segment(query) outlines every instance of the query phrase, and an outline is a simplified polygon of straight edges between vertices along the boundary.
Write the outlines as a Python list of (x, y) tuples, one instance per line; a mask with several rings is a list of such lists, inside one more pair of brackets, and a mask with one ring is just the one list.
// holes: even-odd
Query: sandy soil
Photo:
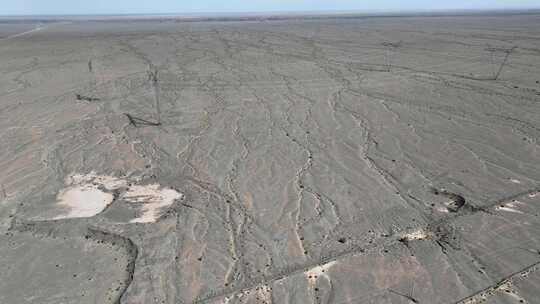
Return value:
[(56, 23), (0, 23), (0, 303), (481, 303), (537, 303), (540, 287), (540, 64), (540, 15), (525, 15), (299, 19), (266, 21), (192, 22), (158, 21), (77, 21)]

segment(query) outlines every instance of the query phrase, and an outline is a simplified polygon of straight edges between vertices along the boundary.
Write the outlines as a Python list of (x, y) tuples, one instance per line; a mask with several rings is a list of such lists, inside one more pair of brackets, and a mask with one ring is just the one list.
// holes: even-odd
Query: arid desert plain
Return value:
[(0, 28), (0, 304), (48, 303), (197, 304), (239, 303), (298, 304), (392, 303), (403, 304), (540, 303), (540, 13), (446, 16), (282, 18), (252, 18), (244, 20), (111, 19), (103, 20), (2, 20)]

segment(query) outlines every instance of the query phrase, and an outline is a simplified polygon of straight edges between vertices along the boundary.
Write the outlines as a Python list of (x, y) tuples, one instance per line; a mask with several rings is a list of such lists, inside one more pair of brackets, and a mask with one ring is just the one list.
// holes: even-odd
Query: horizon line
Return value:
[(526, 8), (520, 7), (498, 8), (480, 8), (428, 9), (392, 10), (388, 9), (374, 10), (294, 10), (287, 11), (285, 10), (251, 11), (198, 11), (184, 12), (162, 13), (109, 13), (87, 14), (76, 13), (70, 14), (0, 14), (0, 18), (18, 18), (31, 17), (36, 18), (43, 17), (47, 18), (54, 17), (64, 18), (69, 17), (167, 17), (171, 18), (186, 17), (264, 17), (270, 17), (289, 16), (300, 17), (337, 15), (380, 16), (398, 16), (432, 14), (441, 15), (446, 15), (470, 13), (498, 13), (502, 14), (529, 13), (540, 13), (540, 6)]

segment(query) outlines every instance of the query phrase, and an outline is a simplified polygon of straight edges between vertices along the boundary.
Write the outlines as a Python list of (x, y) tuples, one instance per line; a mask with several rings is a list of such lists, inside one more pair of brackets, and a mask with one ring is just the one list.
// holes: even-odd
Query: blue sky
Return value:
[(319, 11), (342, 10), (356, 10), (365, 12), (427, 10), (460, 9), (493, 9), (516, 8), (540, 8), (540, 0), (456, 0), (452, 1), (442, 0), (411, 0), (407, 1), (393, 0), (270, 0), (85, 0), (0, 0), (0, 15), (76, 14), (129, 14), (152, 13), (190, 13), (213, 12), (261, 12), (284, 11)]

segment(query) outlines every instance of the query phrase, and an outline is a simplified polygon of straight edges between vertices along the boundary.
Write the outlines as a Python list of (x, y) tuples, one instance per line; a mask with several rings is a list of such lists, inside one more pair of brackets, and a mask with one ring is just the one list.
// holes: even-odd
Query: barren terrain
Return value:
[(521, 15), (294, 19), (282, 20), (179, 22), (172, 20), (0, 22), (0, 303), (204, 303), (427, 303), (539, 303), (540, 260), (540, 15)]

